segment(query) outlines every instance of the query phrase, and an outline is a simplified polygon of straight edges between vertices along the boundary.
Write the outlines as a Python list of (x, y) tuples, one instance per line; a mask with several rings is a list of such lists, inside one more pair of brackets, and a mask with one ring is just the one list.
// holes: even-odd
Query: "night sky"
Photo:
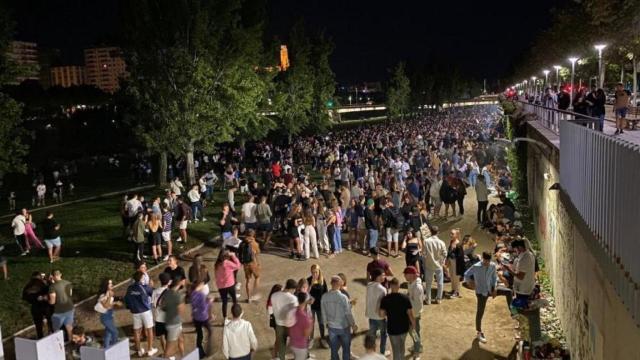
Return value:
[[(483, 78), (494, 79), (507, 76), (512, 64), (527, 48), (539, 31), (549, 25), (551, 7), (563, 1), (539, 0), (535, 2), (459, 0), (452, 1), (404, 0), (393, 1), (327, 0), (268, 0), (269, 23), (267, 29), (267, 37), (285, 38), (292, 24), (300, 17), (311, 30), (325, 30), (336, 46), (332, 59), (332, 65), (339, 82), (373, 81), (387, 79), (389, 68), (399, 61), (427, 62), (432, 58), (458, 65), (467, 74), (479, 80)], [(54, 47), (62, 50), (64, 62), (81, 62), (81, 49), (94, 44), (111, 44), (117, 39), (117, 0), (9, 0), (17, 23), (17, 39), (39, 42), (42, 47)]]

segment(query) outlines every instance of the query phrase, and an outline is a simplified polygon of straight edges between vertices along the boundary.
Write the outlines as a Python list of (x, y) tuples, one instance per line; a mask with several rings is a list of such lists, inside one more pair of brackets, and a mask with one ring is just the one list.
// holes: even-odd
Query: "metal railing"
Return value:
[(640, 224), (637, 207), (640, 200), (640, 146), (587, 128), (569, 121), (560, 121), (560, 184), (600, 245), (601, 250), (594, 253), (602, 267), (603, 271), (635, 319), (640, 320), (640, 289), (637, 282), (640, 281), (640, 262), (637, 257), (640, 252)]
[(531, 113), (536, 115), (536, 120), (545, 127), (557, 135), (560, 135), (560, 123), (564, 121), (573, 121), (592, 129), (597, 129), (600, 119), (577, 113), (571, 111), (561, 110), (523, 101), (519, 101), (525, 112)]

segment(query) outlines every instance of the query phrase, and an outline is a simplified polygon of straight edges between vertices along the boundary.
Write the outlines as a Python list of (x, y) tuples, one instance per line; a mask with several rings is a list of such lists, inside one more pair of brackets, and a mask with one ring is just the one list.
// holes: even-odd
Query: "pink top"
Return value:
[(306, 349), (308, 345), (308, 339), (304, 335), (305, 330), (312, 325), (312, 319), (307, 311), (297, 308), (295, 313), (296, 321), (295, 325), (289, 328), (290, 346), (297, 349)]
[(232, 255), (230, 260), (224, 260), (222, 264), (217, 268), (215, 270), (215, 275), (216, 285), (218, 289), (228, 288), (235, 284), (234, 272), (240, 268), (240, 263), (236, 256)]
[(340, 227), (341, 226), (342, 226), (343, 219), (342, 214), (340, 209), (339, 208), (336, 212), (335, 210), (336, 222), (336, 226)]

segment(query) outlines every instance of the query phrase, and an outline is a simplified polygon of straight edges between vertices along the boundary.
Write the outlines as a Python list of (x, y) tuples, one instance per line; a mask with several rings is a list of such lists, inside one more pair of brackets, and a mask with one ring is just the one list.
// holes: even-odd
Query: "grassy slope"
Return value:
[[(61, 232), (63, 240), (62, 261), (53, 264), (55, 268), (61, 270), (64, 278), (74, 283), (74, 297), (77, 302), (95, 293), (102, 277), (110, 277), (116, 282), (122, 281), (131, 275), (133, 271), (131, 260), (132, 249), (131, 244), (122, 239), (122, 228), (118, 210), (121, 197), (115, 197), (66, 206), (54, 209), (55, 217), (62, 227)], [(0, 223), (3, 230), (0, 235), (0, 243), (7, 247), (3, 254), (9, 257), (8, 265), (10, 281), (0, 281), (0, 322), (3, 332), (3, 336), (7, 336), (31, 324), (29, 307), (21, 298), (21, 291), (33, 271), (50, 272), (52, 268), (48, 261), (45, 250), (39, 250), (33, 255), (22, 257), (16, 256), (16, 248), (10, 229), (10, 219)], [(189, 247), (193, 247), (219, 233), (219, 228), (211, 221), (203, 223), (191, 224), (190, 229)], [(215, 206), (206, 208), (205, 212), (208, 218), (219, 215), (219, 206), (222, 202), (223, 193), (216, 193)], [(44, 213), (37, 213), (34, 220), (38, 222), (42, 220)], [(236, 203), (241, 204), (242, 198), (236, 195)], [(173, 237), (177, 236), (175, 229)]]

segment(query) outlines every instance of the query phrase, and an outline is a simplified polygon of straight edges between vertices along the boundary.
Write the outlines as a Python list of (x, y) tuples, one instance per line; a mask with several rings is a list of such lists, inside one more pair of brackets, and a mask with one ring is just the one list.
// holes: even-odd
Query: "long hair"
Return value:
[(99, 296), (106, 293), (109, 289), (109, 282), (112, 280), (108, 278), (103, 278), (100, 283), (98, 295)]
[(309, 285), (318, 284), (324, 284), (324, 279), (322, 271), (319, 265), (317, 264), (313, 264), (311, 267), (311, 272), (313, 272), (315, 270), (319, 271), (318, 272), (318, 276), (317, 280), (313, 280), (313, 275), (312, 278), (312, 283)]
[(192, 265), (189, 270), (189, 278), (194, 280), (193, 282), (201, 281), (205, 281), (207, 272), (207, 268), (205, 264), (203, 264), (203, 258), (201, 254), (199, 254), (194, 257)]
[(271, 289), (271, 290), (267, 298), (267, 305), (268, 307), (271, 303), (271, 298), (273, 294), (277, 292), (282, 291), (283, 287), (281, 284), (275, 284)]
[(219, 252), (218, 256), (214, 265), (214, 269), (217, 271), (219, 267), (220, 266), (224, 263), (223, 262), (229, 258), (229, 250), (224, 249)]

